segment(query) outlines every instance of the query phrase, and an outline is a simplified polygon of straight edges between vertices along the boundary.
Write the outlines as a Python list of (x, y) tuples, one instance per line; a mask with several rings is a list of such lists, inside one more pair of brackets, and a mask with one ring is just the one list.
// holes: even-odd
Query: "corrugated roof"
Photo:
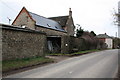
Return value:
[(112, 38), (106, 34), (100, 34), (96, 36), (99, 38)]
[(57, 30), (61, 31), (65, 31), (62, 29), (62, 27), (59, 23), (55, 21), (44, 17), (31, 12), (29, 12), (29, 13), (36, 22), (36, 25), (48, 28)]
[(65, 16), (52, 17), (48, 18), (56, 21), (63, 27), (65, 27), (68, 19), (69, 15)]

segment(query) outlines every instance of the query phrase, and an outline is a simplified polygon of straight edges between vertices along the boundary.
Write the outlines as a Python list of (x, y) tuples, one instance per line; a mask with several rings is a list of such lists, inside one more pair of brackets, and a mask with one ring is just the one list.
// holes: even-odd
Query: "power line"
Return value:
[(3, 5), (4, 5), (13, 11), (18, 12), (16, 10), (7, 5), (4, 1), (0, 0)]
[[(7, 3), (1, 0), (0, 1), (3, 5), (4, 6), (6, 6), (11, 12), (11, 14), (15, 15), (17, 11), (9, 6), (10, 5), (6, 4)], [(13, 20), (8, 17), (9, 16), (10, 16), (8, 12), (8, 14), (5, 18), (5, 16), (1, 16), (6, 20), (7, 17), (9, 23), (10, 25), (10, 22)], [(2, 8), (2, 7), (1, 6), (1, 8)], [(4, 14), (4, 11), (3, 12)]]

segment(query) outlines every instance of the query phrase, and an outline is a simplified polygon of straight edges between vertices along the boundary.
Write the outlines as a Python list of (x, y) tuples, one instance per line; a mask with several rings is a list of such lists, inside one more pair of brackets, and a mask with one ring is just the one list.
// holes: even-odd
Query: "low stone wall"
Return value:
[(61, 39), (61, 53), (67, 54), (70, 53), (70, 37), (68, 36), (62, 36)]
[(19, 28), (7, 25), (2, 25), (2, 59), (5, 60), (10, 60), (22, 58), (27, 58), (37, 56), (44, 56), (46, 49), (46, 34), (42, 32), (38, 31), (37, 31), (26, 29)]

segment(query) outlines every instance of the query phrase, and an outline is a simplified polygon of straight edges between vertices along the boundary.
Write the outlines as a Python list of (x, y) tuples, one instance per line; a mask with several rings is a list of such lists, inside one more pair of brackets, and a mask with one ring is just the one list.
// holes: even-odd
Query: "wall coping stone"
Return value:
[(4, 24), (0, 24), (1, 27), (0, 28), (1, 29), (13, 30), (17, 31), (28, 32), (33, 33), (37, 33), (47, 35), (45, 34), (47, 33), (36, 30), (33, 30), (25, 28), (21, 28), (16, 26)]

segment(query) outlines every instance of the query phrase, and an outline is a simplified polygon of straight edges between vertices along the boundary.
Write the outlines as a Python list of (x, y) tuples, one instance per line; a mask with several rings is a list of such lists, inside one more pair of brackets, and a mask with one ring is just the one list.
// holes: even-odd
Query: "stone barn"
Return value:
[[(22, 9), (17, 16), (13, 22), (12, 25), (15, 26), (23, 28), (27, 28), (28, 29), (41, 31), (46, 33), (47, 37), (47, 44), (48, 48), (47, 46), (49, 52), (52, 53), (69, 53), (69, 43), (66, 38), (64, 37), (67, 36), (74, 36), (74, 30), (75, 28), (72, 16), (72, 12), (70, 7), (69, 11), (69, 15), (65, 16), (52, 17), (48, 18), (41, 16), (37, 14), (33, 13), (29, 11), (24, 7)], [(66, 40), (64, 40), (65, 38)]]

